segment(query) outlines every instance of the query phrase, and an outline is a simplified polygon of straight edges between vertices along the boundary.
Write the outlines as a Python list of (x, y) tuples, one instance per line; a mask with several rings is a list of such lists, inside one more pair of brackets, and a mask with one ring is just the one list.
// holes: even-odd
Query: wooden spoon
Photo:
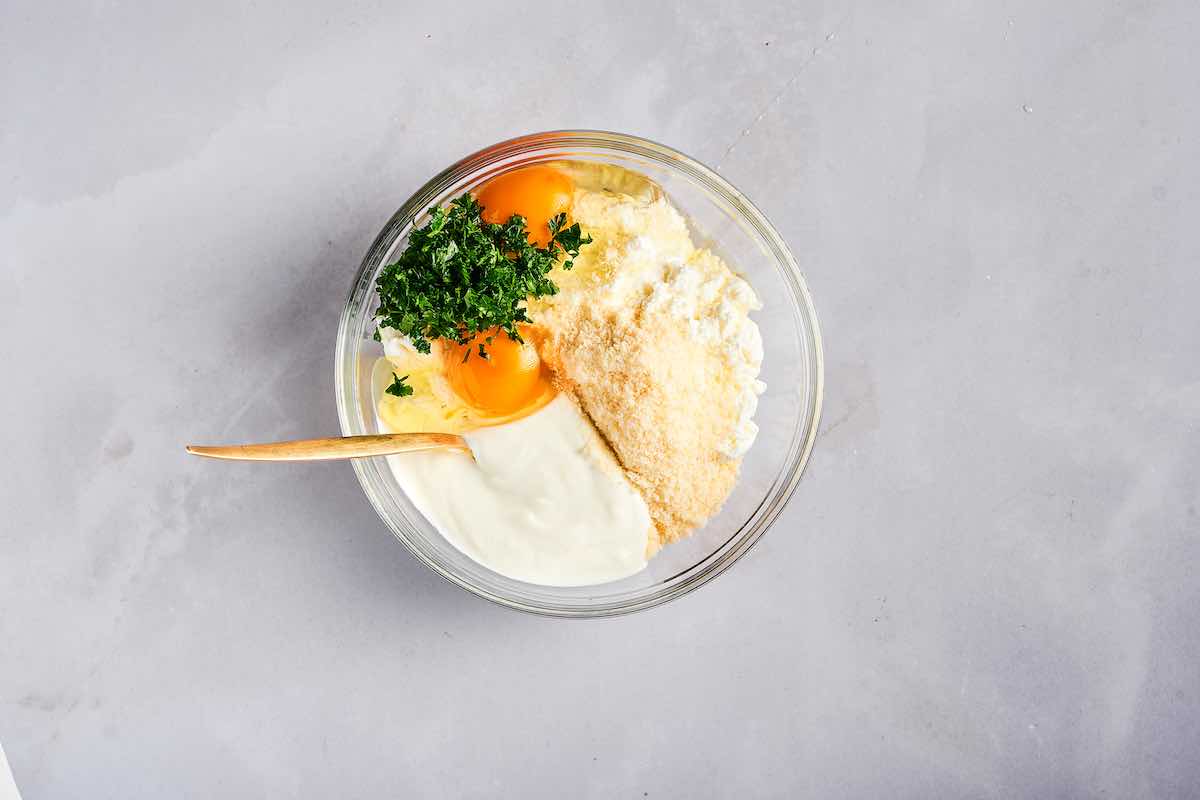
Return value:
[(262, 461), (316, 461), (366, 457), (435, 450), (449, 450), (472, 454), (466, 440), (459, 435), (439, 433), (396, 433), (323, 438), (270, 443), (218, 446), (186, 446), (187, 453), (219, 459)]

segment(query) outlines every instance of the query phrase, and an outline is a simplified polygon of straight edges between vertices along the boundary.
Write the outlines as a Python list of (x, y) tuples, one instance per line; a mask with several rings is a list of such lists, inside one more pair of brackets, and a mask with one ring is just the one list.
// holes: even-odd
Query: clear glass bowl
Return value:
[(812, 300), (793, 256), (774, 228), (744, 195), (714, 171), (676, 150), (632, 135), (586, 130), (530, 134), (494, 145), (457, 162), (422, 186), (390, 219), (372, 245), (356, 274), (337, 336), (335, 388), (341, 427), (345, 435), (378, 433), (371, 390), (372, 367), (383, 351), (374, 339), (375, 280), (379, 271), (404, 248), (410, 230), (425, 223), (428, 211), (497, 174), (521, 165), (558, 160), (590, 161), (616, 165), (642, 173), (658, 183), (689, 220), (697, 245), (711, 247), (752, 284), (765, 306), (753, 315), (761, 329), (765, 352), (761, 376), (767, 385), (755, 418), (761, 429), (758, 439), (743, 461), (741, 479), (720, 514), (686, 540), (665, 547), (641, 573), (616, 582), (584, 587), (548, 587), (511, 580), (476, 563), (446, 541), (405, 496), (382, 457), (352, 461), (363, 490), (383, 521), (419, 560), (451, 582), (492, 601), (515, 609), (557, 617), (611, 616), (648, 608), (685, 594), (717, 576), (748, 551), (777, 518), (798, 483), (814, 442), (822, 403), (823, 371), (821, 341)]

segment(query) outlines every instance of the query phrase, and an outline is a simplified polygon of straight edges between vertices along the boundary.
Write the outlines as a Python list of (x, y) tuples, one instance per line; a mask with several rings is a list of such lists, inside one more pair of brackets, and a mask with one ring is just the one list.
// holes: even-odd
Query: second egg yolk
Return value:
[(574, 185), (570, 177), (561, 171), (545, 165), (534, 165), (504, 173), (490, 180), (478, 191), (477, 200), (483, 206), (482, 217), (485, 221), (500, 224), (506, 223), (512, 215), (517, 214), (525, 218), (530, 242), (543, 248), (549, 244), (551, 236), (547, 223), (554, 215), (567, 212), (571, 204)]
[[(508, 415), (533, 406), (552, 392), (550, 384), (536, 349), (528, 339), (527, 331), (521, 331), (525, 342), (513, 341), (503, 331), (495, 330), (485, 334), (478, 334), (465, 346), (448, 341), (444, 350), (445, 372), (455, 392), (474, 407), (493, 416)], [(488, 358), (480, 357), (477, 346), (484, 343)], [(464, 361), (464, 356), (469, 352), (471, 356)]]

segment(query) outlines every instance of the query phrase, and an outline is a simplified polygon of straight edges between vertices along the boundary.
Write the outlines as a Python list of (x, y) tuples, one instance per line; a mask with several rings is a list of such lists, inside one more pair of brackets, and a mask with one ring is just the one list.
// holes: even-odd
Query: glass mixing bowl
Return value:
[(515, 581), (481, 566), (449, 544), (406, 497), (383, 458), (357, 459), (352, 462), (363, 490), (385, 524), (420, 561), (451, 582), (492, 601), (515, 609), (557, 617), (611, 616), (648, 608), (688, 593), (723, 572), (750, 549), (777, 518), (798, 483), (814, 442), (822, 403), (823, 370), (821, 340), (812, 300), (793, 256), (772, 225), (745, 196), (714, 171), (676, 150), (632, 135), (582, 130), (531, 134), (497, 144), (457, 162), (424, 184), (390, 219), (372, 245), (355, 277), (337, 334), (335, 389), (341, 427), (345, 435), (379, 433), (372, 394), (372, 370), (383, 349), (373, 340), (376, 276), (402, 250), (412, 229), (425, 223), (429, 210), (511, 168), (541, 162), (572, 160), (614, 165), (642, 173), (658, 183), (689, 221), (696, 245), (710, 247), (753, 286), (764, 306), (753, 314), (765, 342), (761, 378), (767, 384), (755, 418), (761, 431), (744, 460), (740, 480), (720, 513), (687, 539), (667, 546), (652, 559), (644, 571), (619, 581), (584, 587), (550, 587)]

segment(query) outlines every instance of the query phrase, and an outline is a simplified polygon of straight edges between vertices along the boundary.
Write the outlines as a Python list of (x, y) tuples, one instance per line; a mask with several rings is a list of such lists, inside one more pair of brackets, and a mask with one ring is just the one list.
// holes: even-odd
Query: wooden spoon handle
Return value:
[(454, 450), (470, 453), (469, 446), (461, 436), (441, 433), (400, 433), (312, 439), (258, 444), (218, 446), (205, 446), (187, 445), (186, 450), (191, 454), (221, 459), (263, 461), (311, 461), (345, 459), (441, 449)]

